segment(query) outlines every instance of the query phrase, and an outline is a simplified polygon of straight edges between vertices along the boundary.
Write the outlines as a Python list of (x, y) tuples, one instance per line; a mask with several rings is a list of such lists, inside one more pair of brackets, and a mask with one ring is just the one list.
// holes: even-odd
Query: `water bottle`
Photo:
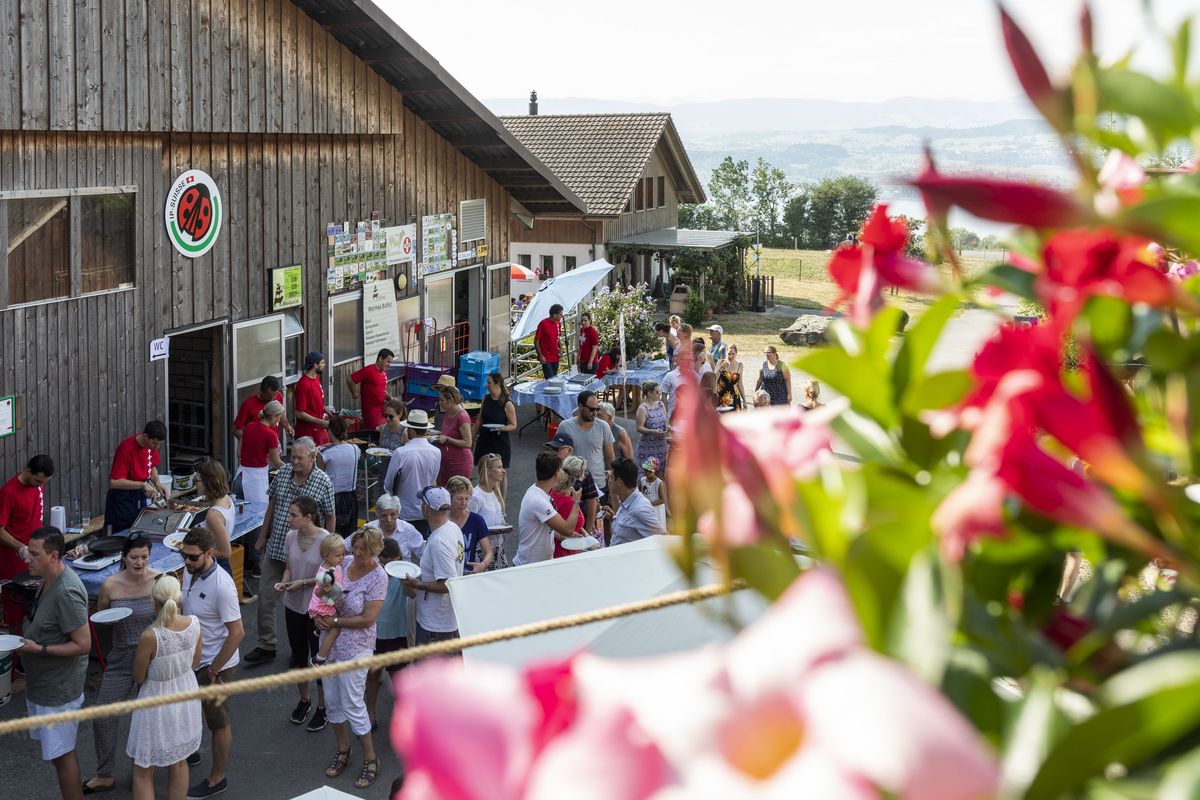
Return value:
[(71, 501), (71, 516), (69, 524), (70, 528), (80, 528), (82, 525), (82, 514), (80, 500), (78, 496), (72, 496)]

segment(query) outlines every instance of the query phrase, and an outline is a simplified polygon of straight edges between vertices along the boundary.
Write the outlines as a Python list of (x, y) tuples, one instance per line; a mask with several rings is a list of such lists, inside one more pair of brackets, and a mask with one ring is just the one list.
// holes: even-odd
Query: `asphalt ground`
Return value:
[[(260, 798), (264, 800), (287, 800), (325, 785), (358, 797), (386, 799), (393, 778), (402, 775), (402, 767), (392, 749), (388, 736), (393, 701), (388, 688), (383, 688), (378, 705), (379, 730), (374, 737), (380, 761), (380, 774), (374, 785), (362, 791), (353, 787), (363, 759), (355, 739), (351, 765), (338, 779), (326, 779), (324, 772), (336, 749), (331, 728), (313, 734), (290, 722), (289, 716), (298, 698), (295, 688), (237, 696), (230, 700), (234, 735), (233, 752), (227, 769), (229, 786), (222, 798)], [(53, 766), (40, 760), (40, 746), (23, 733), (0, 736), (0, 798), (39, 800), (59, 797)], [(545, 431), (535, 422), (519, 438), (514, 435), (507, 496), (510, 521), (515, 521), (523, 493), (534, 480), (534, 459), (545, 441)], [(124, 752), (130, 723), (127, 717), (120, 721), (115, 774), (117, 789), (99, 796), (113, 800), (131, 799), (132, 762)], [(76, 747), (84, 780), (93, 775), (97, 764), (91, 721), (80, 724)], [(257, 676), (285, 671), (288, 656), (280, 603), (278, 626), (282, 644), (274, 662), (262, 666), (239, 666), (239, 677)], [(27, 714), (23, 685), (16, 683), (11, 701), (0, 709), (0, 719), (14, 719)], [(253, 648), (256, 640), (256, 604), (242, 606), (246, 637), (241, 648), (243, 656)], [(210, 737), (206, 729), (202, 746), (203, 762), (190, 770), (192, 784), (207, 776), (210, 763)], [(101, 672), (96, 658), (92, 659), (85, 705), (94, 704)], [(166, 797), (166, 770), (156, 770), (156, 796)], [(522, 425), (534, 418), (532, 406), (518, 407), (518, 422)], [(516, 550), (515, 533), (506, 544), (510, 561)], [(620, 418), (620, 424), (636, 438), (631, 419)]]

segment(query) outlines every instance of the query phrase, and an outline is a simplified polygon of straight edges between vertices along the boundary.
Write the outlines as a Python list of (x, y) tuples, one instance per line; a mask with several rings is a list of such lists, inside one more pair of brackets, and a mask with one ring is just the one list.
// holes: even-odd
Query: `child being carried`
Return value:
[[(345, 557), (345, 540), (337, 534), (329, 534), (320, 541), (320, 553), (322, 557), (322, 563), (315, 577), (316, 586), (312, 594), (308, 615), (313, 618), (320, 616), (337, 616), (336, 605), (345, 595), (345, 579), (342, 568), (342, 564)], [(311, 659), (313, 663), (319, 665), (326, 662), (339, 633), (336, 627), (322, 633), (318, 654)]]

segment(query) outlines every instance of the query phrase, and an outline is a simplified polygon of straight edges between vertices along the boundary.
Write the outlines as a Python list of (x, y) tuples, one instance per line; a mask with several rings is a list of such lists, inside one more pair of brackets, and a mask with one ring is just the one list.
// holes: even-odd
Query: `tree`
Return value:
[(993, 250), (1000, 249), (1002, 246), (1000, 239), (996, 235), (990, 234), (983, 237), (980, 243), (980, 248), (984, 250)]
[(781, 215), (794, 188), (788, 181), (782, 169), (772, 166), (759, 156), (751, 177), (751, 221), (756, 224), (761, 239), (768, 244), (779, 245), (783, 229)]
[(858, 232), (877, 200), (878, 190), (869, 180), (853, 176), (823, 179), (815, 184), (809, 184), (789, 200), (784, 209), (784, 232), (786, 236), (795, 237), (805, 248), (818, 249), (831, 248), (851, 234)]
[(972, 231), (963, 227), (954, 227), (950, 229), (951, 239), (954, 249), (959, 251), (979, 249), (981, 243), (981, 239), (979, 235)]
[(744, 230), (747, 226), (751, 203), (749, 164), (746, 160), (734, 161), (731, 156), (726, 156), (714, 170), (709, 182), (709, 196), (717, 217), (733, 230)]

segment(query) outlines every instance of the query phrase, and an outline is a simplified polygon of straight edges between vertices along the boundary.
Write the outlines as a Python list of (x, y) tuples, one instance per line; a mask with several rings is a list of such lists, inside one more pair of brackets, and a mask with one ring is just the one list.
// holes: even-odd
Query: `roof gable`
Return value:
[(636, 185), (661, 141), (664, 145), (668, 169), (684, 202), (704, 202), (704, 194), (669, 114), (665, 113), (623, 113), (617, 114), (507, 116), (499, 118), (507, 129), (585, 203), (589, 215), (616, 216), (622, 213)]

